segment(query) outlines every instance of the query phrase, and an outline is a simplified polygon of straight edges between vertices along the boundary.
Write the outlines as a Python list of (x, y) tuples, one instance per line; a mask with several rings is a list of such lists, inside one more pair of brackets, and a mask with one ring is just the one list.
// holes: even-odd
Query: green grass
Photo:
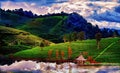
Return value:
[(53, 42), (59, 42), (59, 40), (65, 32), (63, 32), (63, 27), (62, 26), (64, 25), (63, 20), (64, 22), (67, 18), (67, 16), (64, 16), (64, 18), (61, 16), (51, 16), (49, 17), (35, 18), (30, 21), (27, 22), (23, 25), (18, 27), (18, 29), (24, 30), (29, 32), (33, 34), (41, 37), (47, 40), (49, 40)]
[[(101, 45), (100, 49), (97, 49), (96, 42), (95, 40), (90, 40), (80, 41), (72, 42), (70, 45), (72, 49), (73, 53), (71, 59), (76, 59), (74, 58), (78, 57), (81, 52), (88, 52), (88, 56), (93, 56), (91, 57), (95, 58), (107, 47), (112, 43), (114, 42), (116, 42), (114, 45), (113, 45), (107, 49), (103, 54), (96, 59), (99, 62), (103, 62), (116, 63), (120, 63), (119, 59), (120, 57), (120, 52), (119, 54), (120, 48), (119, 50), (120, 46), (120, 42), (117, 42), (115, 41), (117, 41), (120, 39), (118, 38), (105, 38), (101, 40)], [(67, 59), (68, 55), (67, 53), (67, 49), (69, 44), (68, 42), (66, 43), (62, 43), (53, 45), (46, 47), (43, 48), (43, 50), (42, 52), (40, 47), (36, 47), (32, 49), (28, 50), (21, 51), (14, 54), (15, 57), (30, 58), (48, 58), (48, 52), (50, 49), (54, 51), (52, 53), (52, 57), (54, 60), (56, 56), (55, 55), (55, 51), (58, 50), (63, 50), (65, 54), (64, 58)]]
[[(31, 47), (33, 47), (37, 45), (40, 45), (40, 43), (43, 39), (34, 35), (33, 35), (30, 33), (25, 31), (12, 28), (8, 27), (0, 26), (0, 39), (5, 42), (4, 43), (3, 45), (0, 45), (0, 51), (1, 49), (0, 54), (8, 54), (17, 52), (23, 50), (27, 49), (31, 49)], [(52, 43), (51, 41), (50, 43)]]
[[(34, 20), (29, 21), (24, 25), (20, 27), (17, 28), (28, 31), (34, 34), (38, 34), (37, 35), (41, 33), (42, 32), (42, 33), (46, 33), (47, 32), (48, 33), (52, 27), (53, 29), (54, 25), (55, 27), (57, 23), (58, 24), (62, 19), (62, 16), (53, 16), (49, 17), (39, 18), (32, 19)], [(38, 30), (41, 31), (41, 32), (38, 32)], [(32, 30), (31, 31), (31, 29), (32, 29)]]

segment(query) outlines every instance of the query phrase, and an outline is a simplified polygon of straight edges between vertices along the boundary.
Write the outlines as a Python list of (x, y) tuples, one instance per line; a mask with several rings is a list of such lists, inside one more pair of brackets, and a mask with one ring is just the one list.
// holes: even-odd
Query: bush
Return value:
[(12, 46), (4, 46), (0, 48), (0, 53), (4, 55), (12, 53), (16, 53), (16, 52), (28, 49), (31, 49), (31, 47), (22, 45), (16, 45)]

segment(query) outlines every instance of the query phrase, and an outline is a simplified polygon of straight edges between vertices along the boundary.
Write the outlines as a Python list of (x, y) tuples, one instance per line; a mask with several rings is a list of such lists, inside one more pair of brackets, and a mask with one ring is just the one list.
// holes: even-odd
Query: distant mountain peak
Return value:
[(68, 21), (67, 22), (68, 24), (72, 24), (78, 26), (80, 26), (80, 24), (87, 24), (87, 20), (85, 20), (82, 16), (77, 13), (74, 12), (72, 13), (68, 16)]

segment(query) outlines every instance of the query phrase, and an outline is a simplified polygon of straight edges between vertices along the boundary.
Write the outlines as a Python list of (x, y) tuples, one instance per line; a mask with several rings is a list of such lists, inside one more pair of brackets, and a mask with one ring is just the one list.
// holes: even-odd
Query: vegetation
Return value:
[[(99, 48), (102, 48), (98, 50), (96, 45), (96, 41), (94, 40), (87, 40), (81, 41), (71, 42), (70, 49), (71, 47), (72, 53), (70, 59), (74, 59), (73, 60), (80, 55), (80, 53), (84, 52), (86, 55), (94, 57), (92, 58), (94, 59), (107, 47), (112, 43), (114, 42), (116, 43), (112, 46), (108, 48), (109, 49), (105, 51), (101, 56), (96, 59), (97, 62), (103, 62), (114, 63), (112, 62), (116, 63), (120, 63), (119, 59), (120, 55), (119, 51), (120, 49), (118, 48), (120, 48), (118, 40), (120, 40), (119, 38), (105, 38), (107, 39), (103, 39), (100, 41), (102, 46)], [(53, 45), (46, 47), (45, 46), (43, 51), (40, 51), (40, 47), (36, 47), (32, 49), (28, 50), (21, 51), (14, 54), (15, 57), (28, 58), (40, 58), (45, 59), (49, 57), (53, 59), (57, 58), (56, 57), (56, 50), (61, 50), (61, 54), (63, 58), (64, 56), (64, 59), (68, 59), (69, 55), (68, 57), (68, 48), (69, 44), (67, 41), (66, 43), (62, 43)], [(45, 55), (48, 53), (49, 56)], [(87, 53), (87, 54), (85, 53), (86, 51)], [(87, 56), (84, 57), (87, 58)]]
[[(33, 47), (39, 45), (37, 46), (41, 45), (38, 43), (41, 43), (43, 39), (33, 35), (28, 32), (27, 32), (20, 30), (15, 29), (8, 27), (0, 26), (0, 44), (1, 42), (0, 46), (0, 48), (1, 46), (0, 51), (1, 49), (0, 54), (6, 54), (13, 53), (23, 50), (27, 49), (31, 49)], [(51, 42), (44, 40), (48, 43), (52, 43)]]
[(96, 33), (95, 37), (96, 39), (97, 44), (98, 48), (97, 46), (98, 50), (100, 48), (100, 44), (101, 38), (102, 37), (101, 33)]
[[(24, 30), (40, 37), (53, 42), (55, 43), (59, 43), (63, 42), (63, 36), (66, 34), (74, 33), (75, 34), (70, 34), (73, 36), (76, 34), (74, 32), (77, 32), (78, 33), (82, 31), (84, 32), (84, 35), (82, 36), (85, 36), (84, 39), (95, 39), (95, 35), (98, 31), (99, 32), (103, 35), (102, 38), (111, 37), (114, 35), (115, 36), (119, 36), (119, 34), (117, 30), (113, 30), (105, 28), (103, 29), (99, 29), (98, 25), (94, 26), (90, 23), (86, 22), (88, 21), (86, 20), (80, 15), (74, 12), (70, 14), (64, 13), (64, 12), (53, 14), (42, 15), (38, 16), (34, 14), (30, 11), (26, 11), (21, 8), (20, 9), (10, 10), (5, 10), (7, 11), (0, 9), (1, 15), (2, 19), (1, 17), (0, 25), (3, 25), (9, 27), (13, 27), (19, 29)], [(70, 38), (73, 40), (77, 37), (72, 37), (74, 38)], [(81, 38), (82, 37), (78, 38), (81, 39)]]
[(32, 20), (28, 22), (24, 25), (17, 28), (33, 33), (31, 34), (33, 34), (48, 40), (55, 42), (59, 42), (60, 40), (59, 39), (63, 37), (61, 36), (65, 33), (63, 33), (63, 29), (59, 27), (62, 27), (63, 26), (62, 22), (63, 23), (62, 21), (67, 19), (65, 18), (68, 16), (65, 16), (63, 20), (62, 18), (64, 17), (61, 16), (52, 16), (50, 17), (45, 17), (39, 18), (35, 18)]
[[(69, 59), (73, 60), (80, 55), (81, 52), (84, 56), (86, 58), (90, 61), (104, 62), (113, 63), (120, 63), (119, 59), (120, 55), (119, 50), (120, 52), (120, 39), (115, 37), (119, 37), (120, 34), (119, 34), (117, 30), (109, 29), (105, 28), (101, 29), (97, 26), (99, 25), (94, 26), (90, 23), (87, 22), (83, 17), (76, 13), (67, 14), (63, 12), (56, 14), (39, 15), (41, 16), (34, 15), (31, 11), (24, 11), (21, 7), (20, 9), (12, 10), (7, 10), (7, 11), (0, 9), (1, 15), (2, 19), (1, 17), (0, 25), (4, 25), (5, 26), (0, 26), (0, 55), (11, 55), (12, 53), (12, 57), (25, 58), (36, 58), (54, 60), (54, 59), (58, 60)], [(59, 44), (54, 44), (51, 42), (57, 43)], [(65, 41), (64, 42), (64, 43), (61, 42)], [(97, 46), (96, 44), (97, 41)]]

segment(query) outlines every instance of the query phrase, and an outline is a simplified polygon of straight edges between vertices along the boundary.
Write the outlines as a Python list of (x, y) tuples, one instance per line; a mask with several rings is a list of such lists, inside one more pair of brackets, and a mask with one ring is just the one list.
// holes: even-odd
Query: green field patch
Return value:
[[(43, 48), (43, 50), (42, 52), (40, 47), (36, 47), (32, 49), (28, 50), (21, 51), (14, 54), (15, 57), (30, 58), (48, 58), (48, 52), (51, 48), (52, 52), (52, 54), (51, 58), (55, 59), (56, 57), (56, 50), (62, 51), (60, 50), (64, 51), (65, 54), (64, 57), (66, 60), (68, 57), (68, 47), (70, 44), (72, 51), (72, 55), (71, 59), (73, 59), (73, 60), (80, 55), (80, 53), (84, 52), (88, 52), (88, 55), (86, 56), (92, 56), (93, 58), (97, 57), (102, 51), (112, 43), (117, 41), (118, 40), (120, 39), (118, 38), (104, 38), (106, 39), (102, 39), (101, 44), (101, 49), (100, 47), (100, 49), (95, 48), (97, 47), (96, 44), (95, 40), (91, 40), (79, 41), (68, 43), (69, 42), (65, 43), (62, 43), (53, 45), (46, 47)], [(101, 62), (106, 62), (111, 63), (115, 62), (116, 63), (120, 63), (119, 59), (120, 55), (120, 53), (117, 51), (120, 51), (119, 47), (120, 49), (120, 47), (119, 43), (117, 43), (113, 45), (109, 48), (100, 56), (99, 56), (100, 57), (96, 59), (96, 61)], [(106, 44), (104, 45), (102, 45), (102, 44)]]

